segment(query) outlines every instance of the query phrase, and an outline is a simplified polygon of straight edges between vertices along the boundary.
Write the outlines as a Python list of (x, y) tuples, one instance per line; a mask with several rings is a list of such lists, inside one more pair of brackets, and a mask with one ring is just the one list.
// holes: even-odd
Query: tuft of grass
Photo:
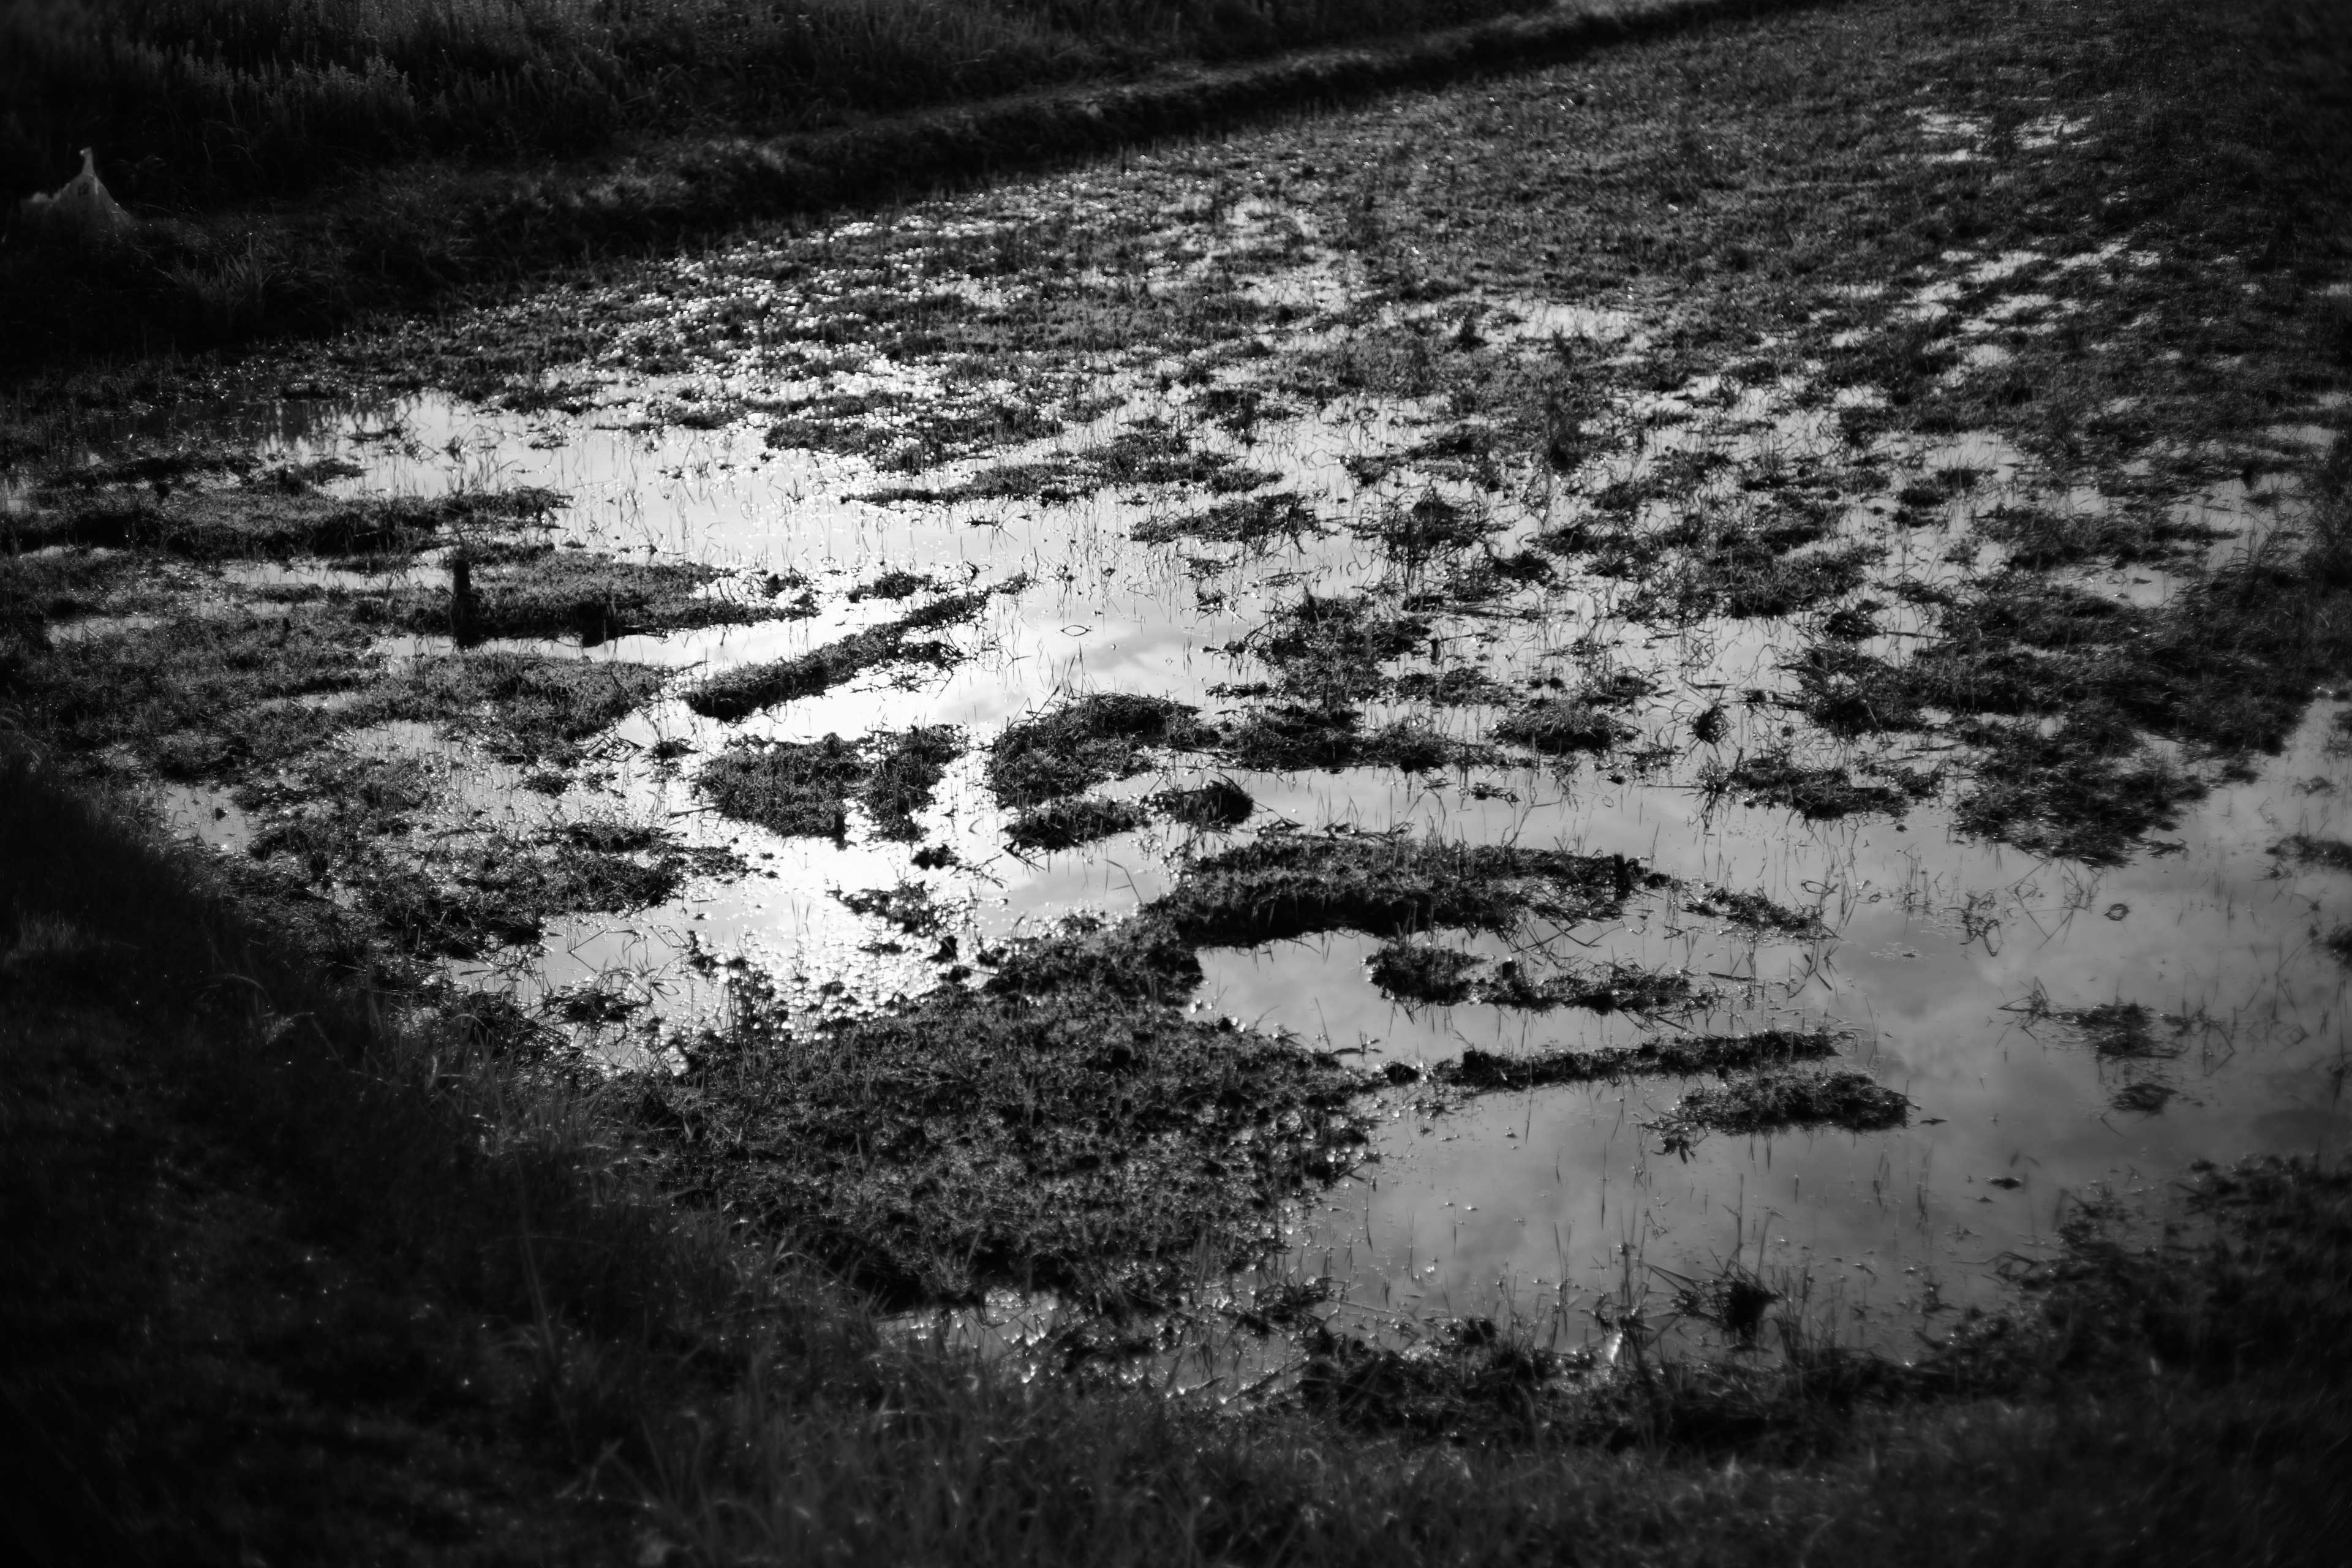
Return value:
[(833, 734), (810, 743), (740, 740), (702, 766), (696, 783), (722, 814), (788, 837), (846, 837), (850, 803), (861, 804), (879, 837), (909, 843), (921, 836), (913, 815), (928, 806), (946, 767), (964, 748), (962, 733), (952, 726), (919, 726), (903, 732), (877, 732), (856, 743)]
[(1875, 1083), (1865, 1074), (1849, 1070), (1762, 1074), (1691, 1090), (1675, 1108), (1664, 1128), (1669, 1144), (1686, 1143), (1692, 1132), (1712, 1131), (1737, 1133), (1771, 1132), (1795, 1127), (1832, 1126), (1854, 1131), (1878, 1131), (1906, 1124), (1911, 1109), (1907, 1097)]
[(1655, 1076), (1691, 1077), (1748, 1071), (1828, 1058), (1838, 1052), (1838, 1037), (1826, 1031), (1765, 1030), (1741, 1036), (1681, 1035), (1648, 1040), (1633, 1047), (1585, 1050), (1562, 1050), (1512, 1057), (1474, 1049), (1432, 1071), (1436, 1080), (1476, 1090), (1520, 1090), (1554, 1085)]
[(1457, 845), (1403, 836), (1334, 832), (1272, 834), (1192, 862), (1172, 889), (1148, 910), (1193, 944), (1244, 947), (1329, 931), (1352, 930), (1386, 937), (1442, 927), (1505, 931), (1532, 914), (1560, 921), (1586, 920), (1613, 912), (1642, 874), (1622, 857), (1590, 856), (1504, 845)]
[(1886, 785), (1857, 784), (1842, 766), (1807, 767), (1782, 751), (1742, 759), (1727, 771), (1702, 776), (1703, 789), (1739, 792), (1750, 796), (1752, 802), (1777, 805), (1795, 811), (1810, 820), (1826, 820), (1860, 813), (1902, 814), (1911, 802), (1904, 791)]
[(1226, 831), (1242, 825), (1255, 812), (1255, 801), (1246, 791), (1229, 778), (1220, 777), (1202, 785), (1157, 792), (1149, 798), (1150, 807), (1163, 816), (1201, 831)]
[(482, 738), (502, 762), (561, 761), (646, 700), (663, 684), (663, 672), (652, 667), (612, 659), (517, 652), (476, 650), (419, 658), (396, 675), (368, 689), (344, 716), (352, 723), (401, 718), (430, 722)]
[(1215, 742), (1215, 731), (1199, 721), (1194, 709), (1167, 699), (1119, 693), (1098, 693), (1070, 699), (1038, 717), (1008, 725), (992, 743), (987, 766), (989, 783), (1000, 800), (1014, 807), (1038, 805), (1078, 794), (1097, 784), (1131, 776), (1150, 766), (1150, 749), (1200, 750)]
[(1150, 817), (1142, 806), (1133, 802), (1094, 798), (1057, 800), (1023, 812), (1007, 826), (1007, 840), (1018, 848), (1058, 851), (1094, 842), (1141, 826)]
[(1201, 512), (1151, 519), (1136, 526), (1130, 536), (1139, 543), (1162, 544), (1186, 540), (1257, 547), (1275, 538), (1294, 540), (1324, 531), (1312, 507), (1293, 491), (1274, 491), (1222, 501)]
[(1636, 734), (1633, 727), (1583, 699), (1538, 699), (1519, 707), (1498, 722), (1492, 731), (1496, 739), (1549, 755), (1607, 752)]
[(824, 692), (877, 668), (898, 663), (950, 668), (961, 657), (950, 643), (915, 635), (974, 618), (996, 593), (1015, 594), (1024, 584), (1018, 579), (995, 588), (943, 595), (893, 621), (866, 630), (797, 657), (728, 671), (699, 681), (686, 692), (684, 700), (695, 712), (721, 721), (740, 720), (763, 709)]

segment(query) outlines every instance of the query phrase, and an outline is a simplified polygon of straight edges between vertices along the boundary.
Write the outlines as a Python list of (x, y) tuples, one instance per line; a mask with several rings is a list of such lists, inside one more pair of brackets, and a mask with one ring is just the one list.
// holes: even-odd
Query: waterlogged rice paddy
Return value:
[[(2137, 699), (2132, 671), (2051, 694), (2032, 686), (2072, 645), (2158, 641), (2204, 584), (2302, 550), (2342, 406), (2309, 384), (2224, 420), (2168, 383), (2180, 317), (2210, 308), (2150, 240), (2039, 219), (1778, 289), (1705, 268), (1629, 267), (1557, 201), (1640, 186), (1620, 231), (1672, 236), (1711, 211), (1716, 249), (1754, 241), (1702, 168), (1734, 157), (1693, 114), (1628, 130), (1642, 59), (1548, 72), (728, 246), (267, 362), (218, 398), (82, 422), (77, 469), (19, 468), (5, 493), (19, 536), (105, 581), (47, 620), (47, 657), (135, 645), (173, 614), (314, 626), (352, 678), (268, 699), (312, 732), (207, 749), (199, 720), (92, 742), (95, 763), (148, 784), (184, 831), (361, 914), (617, 1075), (691, 1076), (709, 1037), (774, 1041), (1001, 981), (1025, 940), (1170, 920), (1201, 971), (1168, 982), (1186, 1016), (1268, 1036), (1346, 1086), (1346, 1138), (1324, 1101), (1219, 1135), (1286, 1146), (1286, 1194), (1221, 1244), (1170, 1245), (1181, 1284), (1118, 1331), (1083, 1328), (1073, 1280), (1008, 1252), (959, 1274), (944, 1331), (1213, 1387), (1278, 1377), (1311, 1323), (1406, 1340), (1478, 1316), (1605, 1359), (1633, 1322), (1742, 1338), (1707, 1282), (1756, 1279), (1816, 1334), (1908, 1356), (2005, 1301), (2085, 1191), (2157, 1188), (2198, 1162), (2344, 1148), (2352, 777), (2352, 703), (2304, 689), (2274, 737)], [(2097, 108), (1985, 88), (1966, 104), (1888, 94), (1864, 151), (1904, 179), (1965, 178), (1978, 163), (2057, 184), (2107, 135)], [(1374, 846), (1571, 857), (1576, 872), (1486, 918), (1501, 859), (1448, 858), (1412, 889), (1311, 896), (1254, 876), (1278, 861), (1320, 877)], [(408, 531), (213, 548), (205, 518), (250, 518), (266, 493), (308, 518), (393, 512)], [(1685, 1074), (1643, 1064), (1775, 1031), (1820, 1043), (1813, 1060)], [(792, 1224), (688, 1160), (686, 1190)], [(2231, 362), (2250, 378), (2289, 352), (2276, 329)], [(1659, 54), (1685, 72), (1738, 72), (1697, 43)], [(1934, 665), (1967, 631), (2000, 660)], [(1664, 141), (1685, 184), (1635, 176)], [(1556, 1065), (1651, 1049), (1597, 1077)], [(1214, 876), (1244, 891), (1203, 914)]]

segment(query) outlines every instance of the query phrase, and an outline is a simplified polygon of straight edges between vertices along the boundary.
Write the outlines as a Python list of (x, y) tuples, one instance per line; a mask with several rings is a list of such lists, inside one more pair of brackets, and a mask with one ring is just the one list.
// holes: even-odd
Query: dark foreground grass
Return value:
[[(361, 987), (315, 968), (299, 930), (226, 900), (206, 864), (155, 848), (130, 818), (88, 805), (18, 754), (0, 773), (0, 1186), (16, 1218), (0, 1236), (0, 1384), (13, 1485), (0, 1524), (35, 1563), (586, 1559), (1276, 1563), (1922, 1561), (2325, 1562), (2350, 1523), (2339, 1485), (2352, 1297), (2352, 1173), (2275, 1160), (2195, 1177), (2179, 1230), (2136, 1237), (2107, 1210), (2083, 1210), (2027, 1311), (1972, 1327), (1911, 1368), (1812, 1348), (1801, 1321), (1750, 1292), (1698, 1285), (1688, 1304), (1783, 1349), (1719, 1365), (1655, 1362), (1638, 1331), (1614, 1373), (1539, 1353), (1492, 1325), (1459, 1323), (1413, 1355), (1332, 1336), (1313, 1342), (1296, 1396), (1227, 1409), (984, 1368), (928, 1342), (877, 1336), (857, 1301), (793, 1259), (813, 1249), (650, 1191), (629, 1129), (658, 1117), (695, 1118), (698, 1085), (740, 1069), (788, 1085), (795, 1067), (706, 1062), (652, 1100), (573, 1079), (482, 1004)], [(976, 1109), (1036, 1093), (978, 1050), (961, 1074), (950, 1030), (856, 1025), (831, 1069), (918, 1076), (877, 1089), (883, 1120), (813, 1143), (952, 1170), (955, 1095)], [(1101, 1083), (1075, 1120), (1034, 1104), (1040, 1194), (1139, 1180), (1081, 1145), (1094, 1121), (1185, 1108), (1183, 1059), (1251, 1049), (1245, 1037), (1198, 1024), (1140, 1042), (1090, 1026), (1055, 1047)], [(985, 1038), (1065, 1022), (1014, 1005), (1068, 984), (1006, 963)], [(1093, 1026), (1120, 1016), (1153, 958), (1102, 953)], [(697, 1158), (818, 1158), (705, 1120)], [(952, 1191), (879, 1226), (938, 1224), (961, 1205)], [(1327, 1070), (1289, 1053), (1266, 1064), (1307, 1086)], [(1081, 963), (1076, 937), (1038, 963)]]

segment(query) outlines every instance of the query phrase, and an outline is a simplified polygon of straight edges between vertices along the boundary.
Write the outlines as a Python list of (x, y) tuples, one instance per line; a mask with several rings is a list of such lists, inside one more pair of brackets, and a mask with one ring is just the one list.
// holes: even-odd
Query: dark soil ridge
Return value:
[(1175, 70), (1145, 81), (1027, 94), (778, 140), (683, 139), (550, 171), (415, 166), (354, 182), (341, 196), (305, 205), (272, 204), (150, 224), (147, 239), (98, 253), (12, 245), (0, 268), (0, 366), (28, 370), (58, 356), (152, 347), (157, 337), (191, 346), (329, 329), (369, 309), (415, 305), (468, 286), (505, 284), (592, 258), (656, 251), (763, 219), (868, 207), (926, 190), (1408, 89), (1554, 64), (1594, 50), (1819, 4), (1822, 0), (1674, 0), (1648, 10), (1513, 18), (1416, 38), (1398, 46), (1313, 51), (1231, 69)]

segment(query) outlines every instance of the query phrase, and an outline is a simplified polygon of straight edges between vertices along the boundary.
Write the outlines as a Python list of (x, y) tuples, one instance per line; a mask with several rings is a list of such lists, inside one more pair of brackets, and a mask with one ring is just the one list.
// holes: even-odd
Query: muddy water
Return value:
[[(667, 1035), (723, 1011), (728, 976), (756, 967), (814, 1011), (861, 1008), (940, 983), (937, 966), (833, 895), (912, 880), (952, 910), (966, 950), (1081, 910), (1122, 913), (1171, 887), (1195, 837), (1160, 824), (1066, 854), (1016, 856), (979, 766), (992, 734), (1070, 692), (1146, 691), (1232, 713), (1219, 686), (1265, 679), (1244, 640), (1301, 594), (1370, 593), (1391, 604), (1443, 573), (1400, 565), (1369, 538), (1385, 515), (1433, 494), (1493, 523), (1496, 555), (1590, 512), (1594, 494), (1698, 451), (1723, 459), (1714, 478), (1653, 510), (1741, 505), (1747, 478), (1820, 468), (1877, 477), (1843, 489), (1834, 540), (1882, 546), (1862, 595), (1882, 603), (1870, 652), (1901, 653), (1926, 623), (1887, 587), (1963, 588), (2003, 562), (1976, 518), (2025, 501), (2074, 515), (2112, 504), (2093, 488), (2049, 476), (1992, 434), (1843, 445), (1834, 416), (1869, 393), (1694, 380), (1670, 392), (1618, 390), (1605, 417), (1622, 438), (1567, 474), (1498, 445), (1487, 472), (1413, 454), (1463, 421), (1439, 399), (1356, 393), (1284, 400), (1239, 433), (1207, 417), (1215, 390), (1281, 389), (1280, 367), (1387, 330), (1478, 341), (1490, 351), (1633, 363), (1656, 325), (1642, 310), (1473, 292), (1431, 306), (1372, 299), (1349, 260), (1278, 202), (1198, 200), (1216, 180), (1174, 160), (1162, 207), (1131, 225), (1140, 258), (1075, 287), (1167, 293), (1223, 268), (1287, 318), (1250, 334), (1076, 351), (996, 380), (917, 353), (708, 356), (688, 374), (603, 363), (551, 369), (567, 411), (520, 412), (443, 395), (181, 410), (172, 433), (246, 441), (277, 458), (348, 459), (351, 495), (542, 485), (571, 498), (555, 522), (565, 544), (810, 579), (814, 617), (570, 650), (676, 669), (671, 693), (625, 721), (560, 798), (421, 728), (373, 731), (352, 742), (431, 761), (452, 820), (647, 822), (738, 854), (750, 874), (696, 880), (675, 904), (627, 917), (572, 917), (541, 944), (467, 971), (526, 1000), (590, 983), (652, 1003), (626, 1025), (583, 1026), (583, 1043), (625, 1065), (659, 1059)], [(1600, 1302), (1670, 1299), (1677, 1279), (1752, 1268), (1840, 1335), (1897, 1351), (2000, 1295), (2087, 1187), (2160, 1184), (2192, 1161), (2345, 1146), (2347, 974), (2316, 940), (2352, 914), (2352, 879), (2272, 854), (2288, 834), (2347, 837), (2352, 760), (2323, 700), (2285, 752), (2213, 793), (2120, 868), (2049, 862), (1954, 832), (1948, 790), (1906, 813), (1815, 822), (1702, 788), (1704, 767), (1784, 745), (1804, 761), (1930, 767), (1955, 751), (1934, 738), (1843, 745), (1776, 704), (1800, 637), (1786, 620), (1646, 621), (1626, 610), (1640, 583), (1566, 574), (1556, 584), (1430, 609), (1433, 641), (1391, 673), (1477, 668), (1506, 689), (1629, 671), (1652, 683), (1619, 758), (1409, 776), (1386, 769), (1234, 776), (1259, 803), (1249, 827), (1336, 825), (1629, 854), (1670, 875), (1818, 910), (1826, 935), (1766, 938), (1648, 893), (1614, 923), (1522, 933), (1523, 962), (1613, 960), (1689, 974), (1702, 1001), (1675, 1017), (1398, 1005), (1370, 983), (1369, 937), (1207, 952), (1202, 1005), (1379, 1068), (1491, 1051), (1628, 1044), (1679, 1030), (1840, 1026), (1853, 1062), (1915, 1102), (1905, 1129), (1711, 1138), (1671, 1152), (1654, 1129), (1686, 1087), (1668, 1079), (1466, 1098), (1412, 1084), (1379, 1093), (1380, 1126), (1359, 1172), (1287, 1215), (1278, 1277), (1331, 1279), (1368, 1321), (1504, 1311), (1579, 1339)], [(718, 818), (665, 752), (707, 756), (740, 734), (805, 740), (925, 723), (962, 725), (973, 742), (919, 823), (958, 864), (919, 870), (910, 843), (782, 839)], [(830, 247), (855, 244), (936, 258), (1020, 216), (1104, 208), (1108, 177), (1080, 176), (675, 264), (606, 300), (687, 319), (751, 296), (785, 326), (824, 320)], [(732, 725), (697, 717), (677, 696), (688, 678), (806, 651), (901, 609), (847, 591), (889, 569), (920, 571), (950, 588), (1027, 581), (953, 636), (966, 658), (946, 674), (890, 669)], [(1306, 501), (1325, 531), (1265, 546), (1135, 543), (1135, 529), (1223, 500), (1196, 481), (1111, 484), (1081, 498), (924, 499), (1002, 465), (1101, 454), (1125, 432), (1166, 427)], [(1049, 404), (1067, 416), (1057, 434), (933, 462), (893, 452), (890, 411), (872, 416), (874, 458), (768, 444), (777, 416), (819, 395), (909, 393), (933, 409)], [(2058, 262), (2033, 253), (1955, 254), (1908, 308), (1936, 313), (1964, 282), (2015, 291), (1952, 329), (1973, 342), (2038, 328)], [(2175, 511), (2216, 529), (2208, 564), (2252, 549), (2295, 502), (2292, 484), (2249, 477), (2178, 496)], [(2122, 1001), (2157, 1014), (2158, 1057), (2105, 1061), (2066, 1013)], [(233, 847), (249, 829), (226, 796), (186, 791), (171, 803), (189, 831)], [(2095, 593), (2159, 604), (2180, 580), (2149, 567), (2075, 574)], [(1389, 704), (1454, 736), (1480, 738), (1502, 710)], [(1969, 481), (1898, 527), (1893, 490), (1952, 469)], [(968, 306), (994, 309), (1037, 284), (953, 279)], [(1112, 796), (1214, 775), (1174, 762)], [(1952, 156), (1971, 128), (1936, 122), (1922, 156)], [(747, 283), (785, 258), (804, 264), (801, 284)], [(1707, 743), (1691, 721), (1721, 701), (1729, 731)]]

